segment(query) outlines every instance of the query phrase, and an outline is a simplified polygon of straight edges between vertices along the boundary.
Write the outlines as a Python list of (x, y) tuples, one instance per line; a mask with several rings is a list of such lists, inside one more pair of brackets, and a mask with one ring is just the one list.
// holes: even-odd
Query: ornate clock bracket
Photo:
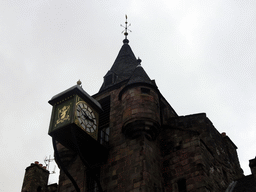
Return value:
[[(80, 190), (76, 182), (69, 172), (68, 171), (62, 162), (57, 149), (56, 141), (53, 136), (52, 139), (52, 140), (55, 156), (56, 160), (58, 161), (59, 165), (62, 169), (68, 178), (69, 178), (72, 183), (74, 187), (77, 192), (80, 192)], [(89, 164), (85, 159), (81, 153), (81, 152), (77, 143), (76, 141), (77, 150), (76, 152), (77, 152), (83, 163), (89, 170), (89, 172), (92, 177), (96, 182), (98, 187), (99, 187), (99, 192), (103, 192), (99, 179), (93, 171), (93, 170)], [(75, 142), (76, 140), (76, 137), (74, 131), (72, 131), (72, 135)]]
[(76, 191), (79, 192), (80, 192), (80, 190), (76, 182), (72, 176), (70, 174), (62, 162), (60, 157), (59, 154), (58, 149), (57, 151), (56, 140), (53, 138), (55, 137), (52, 137), (52, 141), (55, 155), (55, 157), (59, 165), (66, 175), (70, 180), (75, 188)]
[(99, 179), (96, 175), (94, 171), (93, 173), (93, 170), (90, 165), (86, 160), (82, 154), (80, 148), (78, 144), (76, 135), (75, 134), (74, 130), (72, 130), (72, 135), (75, 142), (76, 147), (77, 151), (76, 151), (79, 155), (83, 163), (89, 170), (89, 172), (92, 177), (96, 182), (98, 187), (99, 187), (99, 192), (103, 192)]

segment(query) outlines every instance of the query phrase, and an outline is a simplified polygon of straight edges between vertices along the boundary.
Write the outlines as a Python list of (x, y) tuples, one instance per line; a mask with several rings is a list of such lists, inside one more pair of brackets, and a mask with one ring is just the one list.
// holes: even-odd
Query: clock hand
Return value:
[(82, 110), (82, 113), (85, 118), (89, 120), (90, 120), (90, 119), (86, 113)]
[(80, 109), (84, 117), (88, 119), (89, 118), (82, 108), (81, 107), (79, 104), (78, 106)]
[(83, 112), (85, 111), (80, 107), (82, 106), (78, 105), (84, 117), (88, 120), (92, 122), (95, 122), (85, 113), (87, 112)]
[(87, 117), (86, 118), (90, 121), (94, 123), (93, 119), (92, 119), (87, 115), (86, 114)]

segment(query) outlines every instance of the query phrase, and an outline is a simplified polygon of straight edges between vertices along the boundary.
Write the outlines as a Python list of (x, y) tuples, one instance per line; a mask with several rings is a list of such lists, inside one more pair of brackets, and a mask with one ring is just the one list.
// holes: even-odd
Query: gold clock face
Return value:
[(76, 104), (76, 109), (75, 113), (78, 121), (78, 123), (82, 129), (83, 129), (89, 133), (92, 133), (96, 131), (97, 126), (97, 122), (96, 117), (94, 111), (83, 101), (81, 101)]

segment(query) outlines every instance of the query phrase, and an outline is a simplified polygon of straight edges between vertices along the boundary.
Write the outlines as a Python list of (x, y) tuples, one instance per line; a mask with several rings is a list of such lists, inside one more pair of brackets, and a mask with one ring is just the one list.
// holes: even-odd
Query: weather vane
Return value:
[(128, 30), (129, 32), (133, 32), (129, 29), (128, 28), (130, 25), (131, 27), (131, 24), (127, 25), (128, 24), (127, 19), (127, 15), (125, 15), (126, 20), (125, 25), (124, 27), (121, 23), (121, 27), (122, 27), (126, 28), (121, 32), (123, 33), (124, 31), (125, 39), (127, 39), (128, 34)]

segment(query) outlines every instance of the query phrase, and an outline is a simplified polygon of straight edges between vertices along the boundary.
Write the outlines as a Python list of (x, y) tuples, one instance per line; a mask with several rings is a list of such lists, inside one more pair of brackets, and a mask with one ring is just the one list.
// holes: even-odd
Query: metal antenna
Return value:
[[(45, 157), (44, 161), (46, 165), (47, 170), (49, 171), (50, 164), (53, 160), (54, 162), (54, 158), (51, 159), (51, 155), (50, 154), (48, 159), (47, 156)], [(55, 165), (54, 169), (51, 173), (50, 171), (50, 174), (54, 174), (55, 173), (56, 165)]]
[(55, 169), (56, 171), (56, 166), (55, 164), (54, 169), (51, 173), (50, 171), (50, 174), (55, 174), (56, 173)]
[(124, 27), (121, 23), (121, 27), (126, 28), (121, 32), (124, 33), (125, 37), (126, 40), (128, 35), (128, 30), (129, 32), (133, 32), (129, 29), (128, 28), (130, 25), (131, 27), (131, 24), (127, 25), (128, 24), (127, 19), (127, 15), (125, 15), (126, 20), (125, 25)]

